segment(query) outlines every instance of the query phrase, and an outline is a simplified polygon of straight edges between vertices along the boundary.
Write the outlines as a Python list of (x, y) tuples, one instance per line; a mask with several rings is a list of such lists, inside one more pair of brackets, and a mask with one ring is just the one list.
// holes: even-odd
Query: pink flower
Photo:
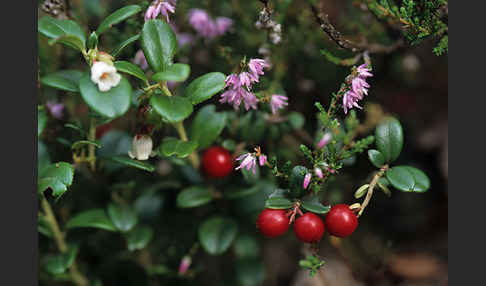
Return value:
[(148, 68), (148, 64), (144, 55), (143, 51), (141, 49), (137, 51), (133, 60), (133, 63), (139, 66), (144, 70)]
[(343, 108), (346, 115), (348, 111), (348, 109), (352, 109), (354, 107), (358, 107), (356, 108), (362, 109), (362, 107), (357, 104), (358, 100), (362, 99), (362, 95), (360, 95), (356, 93), (352, 90), (348, 90), (343, 96)]
[(180, 33), (179, 30), (175, 24), (171, 23), (169, 23), (173, 31), (176, 36), (179, 48), (180, 47), (181, 47), (192, 42), (193, 41), (193, 37), (191, 34), (187, 33)]
[(283, 107), (288, 105), (288, 101), (287, 103), (288, 97), (276, 94), (275, 94), (271, 96), (271, 98), (270, 103), (272, 111), (272, 114), (274, 114), (278, 111), (277, 110), (284, 108)]
[(239, 75), (239, 81), (240, 85), (245, 85), (249, 90), (251, 87), (251, 74), (247, 72), (241, 72)]
[(215, 21), (216, 28), (218, 35), (222, 35), (231, 27), (232, 23), (232, 19), (225, 17), (217, 17)]
[(187, 256), (184, 256), (181, 261), (179, 266), (178, 273), (181, 276), (185, 274), (185, 273), (188, 269), (191, 264), (192, 260), (191, 257)]
[(188, 14), (189, 18), (189, 22), (192, 27), (202, 36), (206, 38), (211, 38), (215, 36), (216, 32), (216, 27), (214, 23), (207, 13), (204, 10), (200, 9), (191, 9)]
[(61, 103), (57, 103), (53, 101), (48, 101), (46, 104), (46, 106), (49, 111), (54, 118), (58, 119), (62, 119), (63, 115), (64, 105)]
[(308, 186), (311, 180), (312, 175), (311, 173), (307, 173), (304, 178), (303, 184), (303, 188), (306, 189), (307, 189)]
[(257, 173), (256, 172), (256, 158), (254, 154), (252, 153), (246, 153), (236, 158), (237, 161), (241, 161), (239, 166), (234, 169), (237, 170), (238, 170), (242, 168), (246, 169), (248, 171), (252, 170), (253, 174)]
[(366, 82), (366, 78), (374, 75), (370, 73), (371, 69), (368, 68), (367, 64), (361, 64), (357, 69), (358, 75), (351, 80), (351, 89), (346, 92), (343, 96), (343, 108), (346, 115), (348, 110), (354, 108), (354, 107), (362, 109), (363, 108), (357, 104), (359, 100), (363, 99), (364, 95), (368, 95), (368, 88), (371, 86)]
[(236, 111), (244, 100), (246, 110), (249, 110), (250, 108), (257, 109), (257, 104), (258, 100), (254, 94), (243, 88), (243, 84), (248, 87), (248, 79), (243, 73), (239, 75), (233, 73), (227, 77), (225, 81), (226, 85), (229, 89), (224, 92), (221, 96), (220, 103), (225, 103), (232, 104)]
[(240, 83), (240, 79), (239, 75), (235, 74), (230, 74), (225, 80), (225, 88), (231, 86), (233, 87), (231, 88), (238, 88), (242, 85)]
[(267, 161), (267, 159), (266, 155), (261, 154), (259, 157), (259, 164), (260, 166), (264, 166)]
[(327, 132), (328, 133), (325, 133), (316, 146), (320, 149), (322, 149), (324, 147), (331, 141), (332, 137), (331, 133)]
[(314, 172), (318, 178), (322, 179), (323, 177), (323, 173), (321, 169), (322, 168), (316, 167), (314, 168)]
[(251, 59), (248, 64), (248, 67), (250, 71), (254, 76), (257, 80), (259, 77), (259, 76), (264, 74), (263, 69), (269, 67), (265, 60), (261, 59)]
[(155, 0), (149, 7), (146, 12), (145, 15), (145, 21), (149, 20), (150, 19), (156, 19), (158, 16), (160, 14), (166, 17), (166, 21), (169, 23), (170, 22), (169, 17), (169, 12), (171, 13), (175, 13), (176, 0), (169, 0), (165, 1), (161, 0)]
[(364, 78), (368, 77), (372, 77), (373, 75), (374, 74), (370, 73), (371, 69), (369, 69), (367, 63), (360, 65), (357, 69), (358, 72), (360, 77), (364, 77)]
[(242, 95), (244, 100), (245, 108), (247, 111), (251, 108), (256, 110), (257, 108), (257, 104), (258, 100), (254, 94), (254, 93), (247, 91), (242, 88), (241, 87), (242, 93)]

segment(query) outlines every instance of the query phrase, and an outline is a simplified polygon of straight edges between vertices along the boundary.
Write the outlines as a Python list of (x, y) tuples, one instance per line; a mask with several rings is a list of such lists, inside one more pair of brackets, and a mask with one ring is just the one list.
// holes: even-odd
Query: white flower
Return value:
[(128, 152), (129, 157), (133, 159), (142, 160), (148, 160), (149, 156), (154, 156), (155, 154), (152, 150), (153, 146), (153, 143), (151, 137), (147, 135), (135, 135), (132, 142), (132, 150)]
[(97, 84), (100, 91), (105, 92), (118, 85), (121, 79), (121, 77), (117, 72), (116, 68), (113, 66), (101, 61), (96, 61), (91, 68), (91, 80), (96, 84)]

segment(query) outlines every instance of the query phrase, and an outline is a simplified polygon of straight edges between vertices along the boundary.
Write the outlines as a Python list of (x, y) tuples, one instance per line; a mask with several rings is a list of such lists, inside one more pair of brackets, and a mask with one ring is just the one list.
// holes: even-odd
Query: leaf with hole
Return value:
[(53, 190), (52, 195), (57, 198), (61, 196), (67, 191), (67, 187), (71, 185), (73, 181), (74, 170), (71, 164), (64, 162), (57, 162), (59, 163), (52, 164), (48, 167), (42, 172), (42, 178), (39, 178), (38, 183), (38, 193), (41, 194), (47, 189), (50, 188)]

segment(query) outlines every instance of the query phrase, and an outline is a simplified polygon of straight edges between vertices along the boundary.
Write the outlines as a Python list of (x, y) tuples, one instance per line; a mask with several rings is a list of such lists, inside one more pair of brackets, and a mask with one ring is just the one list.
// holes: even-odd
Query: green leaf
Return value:
[(197, 78), (191, 82), (185, 91), (185, 95), (190, 101), (194, 105), (198, 104), (204, 101), (210, 99), (214, 95), (220, 91), (224, 89), (225, 83), (225, 74), (218, 72), (211, 72)]
[(97, 47), (98, 43), (98, 36), (94, 30), (90, 35), (88, 39), (87, 46), (88, 49), (95, 49)]
[(39, 179), (38, 184), (38, 191), (41, 195), (47, 188), (51, 188), (53, 192), (52, 195), (57, 198), (63, 195), (67, 191), (67, 187), (72, 184), (74, 174), (74, 170), (71, 164), (64, 162), (58, 162), (47, 167), (43, 173), (43, 177)]
[(38, 168), (38, 177), (42, 178), (46, 169), (50, 166), (51, 162), (50, 156), (48, 152), (48, 150), (46, 146), (42, 141), (38, 141), (38, 150), (37, 154), (38, 162), (37, 160)]
[(44, 129), (47, 124), (48, 118), (47, 113), (43, 108), (42, 110), (38, 110), (38, 137), (40, 136)]
[(110, 157), (109, 160), (128, 166), (140, 169), (147, 171), (152, 172), (156, 169), (154, 166), (148, 163), (132, 159), (128, 157), (124, 156), (113, 156), (115, 157)]
[(245, 286), (257, 286), (262, 284), (265, 278), (265, 270), (263, 264), (259, 258), (246, 258), (237, 260), (235, 264), (236, 270), (236, 280), (238, 281), (238, 285)]
[(148, 81), (142, 69), (138, 66), (130, 62), (124, 61), (117, 61), (113, 63), (115, 64), (114, 65), (118, 71), (123, 72), (136, 77), (144, 82)]
[(222, 132), (226, 124), (226, 120), (227, 118), (226, 113), (219, 113), (215, 112), (215, 106), (211, 104), (212, 105), (207, 105), (200, 109), (194, 119), (192, 124), (190, 136), (191, 139), (197, 141), (199, 144), (199, 149), (204, 149), (210, 146)]
[(107, 215), (103, 209), (92, 209), (77, 214), (68, 221), (66, 225), (67, 229), (78, 228), (83, 228), (90, 227), (102, 229), (110, 231), (117, 231), (116, 227)]
[(78, 252), (78, 248), (77, 246), (75, 247), (71, 247), (66, 253), (57, 255), (52, 257), (48, 259), (46, 265), (46, 269), (50, 274), (55, 275), (61, 274), (71, 267), (73, 263)]
[(205, 187), (197, 186), (193, 186), (183, 190), (178, 194), (176, 202), (179, 208), (187, 208), (196, 207), (207, 204), (213, 200), (212, 195), (210, 189)]
[(288, 118), (289, 122), (293, 129), (300, 129), (304, 126), (305, 122), (305, 118), (301, 113), (297, 112), (291, 112), (288, 114)]
[(253, 236), (246, 234), (242, 234), (244, 235), (238, 235), (237, 239), (235, 240), (234, 247), (234, 251), (237, 258), (257, 258), (259, 255), (260, 250), (260, 246), (257, 240)]
[(190, 155), (197, 147), (197, 141), (184, 141), (171, 137), (166, 137), (162, 143), (160, 147), (160, 153), (164, 156), (169, 157), (175, 155), (180, 158), (184, 158)]
[(108, 206), (108, 214), (110, 218), (119, 231), (123, 231), (121, 232), (126, 232), (132, 229), (136, 225), (138, 221), (138, 217), (133, 209), (126, 205), (118, 205), (110, 203)]
[(236, 236), (238, 231), (238, 227), (235, 221), (229, 218), (221, 217), (213, 217), (206, 220), (200, 225), (198, 235), (199, 233), (199, 239), (203, 248), (211, 255), (219, 255), (226, 251), (229, 248)]
[(368, 191), (369, 187), (369, 184), (365, 184), (363, 185), (359, 188), (357, 190), (354, 195), (355, 198), (358, 199), (365, 195)]
[(384, 156), (385, 162), (390, 163), (397, 159), (402, 149), (403, 145), (403, 134), (402, 127), (400, 123), (397, 119), (393, 118), (389, 118), (383, 122), (378, 125), (375, 131), (376, 145), (378, 149)]
[(92, 145), (98, 148), (102, 147), (101, 146), (98, 142), (87, 140), (80, 140), (75, 142), (74, 142), (71, 147), (72, 150), (75, 150), (83, 147), (87, 145)]
[(290, 175), (289, 182), (289, 186), (291, 194), (294, 197), (300, 197), (304, 189), (303, 188), (304, 177), (308, 172), (307, 168), (303, 166), (295, 166), (292, 170)]
[(79, 92), (79, 81), (82, 76), (82, 72), (77, 70), (63, 70), (59, 71), (46, 75), (41, 80), (41, 84), (51, 87), (67, 91), (74, 92)]
[(122, 76), (122, 77), (119, 83), (116, 87), (112, 87), (109, 91), (103, 92), (99, 91), (98, 86), (90, 80), (90, 74), (85, 74), (80, 81), (80, 89), (81, 95), (85, 102), (96, 112), (105, 117), (112, 118), (116, 118), (121, 116), (129, 109), (131, 102), (132, 89), (127, 79)]
[(153, 95), (150, 100), (151, 105), (152, 105), (156, 112), (160, 114), (164, 119), (171, 123), (179, 122), (190, 116), (193, 111), (193, 107), (191, 103), (185, 98), (180, 96), (173, 96), (169, 97), (164, 95)]
[[(42, 34), (51, 39), (57, 39), (64, 36), (69, 36), (78, 38), (79, 40), (78, 44), (73, 44), (68, 41), (60, 41), (63, 43), (73, 48), (78, 49), (84, 50), (85, 48), (86, 37), (81, 27), (75, 22), (71, 20), (60, 20), (53, 18), (49, 16), (45, 16), (38, 21), (38, 31)], [(78, 46), (80, 42), (82, 46)]]
[(158, 72), (165, 71), (173, 62), (173, 58), (177, 49), (177, 43), (175, 35), (170, 26), (166, 23), (160, 20), (147, 20), (145, 23), (141, 32), (141, 45), (147, 62), (154, 72)]
[(171, 65), (164, 71), (155, 73), (152, 77), (152, 80), (157, 82), (166, 81), (182, 82), (186, 80), (189, 76), (190, 72), (190, 66), (186, 64), (178, 63), (176, 63)]
[(368, 157), (369, 159), (375, 167), (380, 168), (385, 164), (385, 158), (381, 152), (377, 150), (373, 149), (369, 149), (371, 150), (368, 150)]
[(97, 34), (100, 35), (109, 29), (114, 25), (117, 24), (134, 15), (141, 11), (141, 7), (137, 5), (130, 5), (119, 9), (111, 14), (106, 18), (103, 21), (98, 27), (96, 31)]
[(416, 168), (409, 166), (396, 166), (386, 171), (386, 177), (392, 186), (402, 191), (407, 192), (424, 192), (428, 190), (430, 186), (430, 181), (426, 174), (420, 170)]
[(306, 198), (302, 201), (302, 207), (308, 211), (315, 213), (321, 214), (325, 214), (329, 211), (331, 207), (329, 206), (325, 206), (320, 203), (318, 197), (314, 195), (313, 195)]
[(110, 53), (113, 57), (117, 57), (120, 52), (126, 47), (132, 43), (136, 41), (140, 38), (140, 34), (136, 34), (138, 35), (135, 35), (122, 42), (113, 49)]
[(131, 251), (138, 250), (145, 248), (150, 241), (152, 240), (153, 236), (153, 229), (147, 226), (138, 226), (131, 231), (125, 234), (125, 235), (127, 242), (128, 249)]
[(265, 203), (265, 208), (278, 209), (287, 209), (292, 208), (294, 204), (293, 200), (289, 199), (288, 196), (290, 192), (287, 190), (277, 189), (270, 195), (269, 196)]
[(255, 186), (245, 188), (239, 187), (235, 189), (233, 189), (225, 190), (224, 194), (225, 198), (230, 199), (237, 199), (251, 195), (261, 190), (261, 186), (259, 185), (253, 185)]
[(62, 43), (66, 45), (74, 48), (80, 51), (84, 51), (85, 49), (84, 42), (78, 37), (74, 35), (63, 35), (59, 37), (54, 39), (49, 40), (48, 43), (51, 46), (56, 44), (57, 43)]
[(38, 232), (48, 237), (52, 237), (53, 235), (51, 227), (49, 223), (46, 219), (44, 215), (38, 215)]

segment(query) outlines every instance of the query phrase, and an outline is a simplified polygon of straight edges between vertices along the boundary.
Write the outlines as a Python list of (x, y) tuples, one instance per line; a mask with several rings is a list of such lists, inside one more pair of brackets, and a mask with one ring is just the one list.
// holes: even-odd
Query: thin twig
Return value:
[(361, 216), (364, 211), (364, 210), (369, 203), (371, 199), (373, 192), (374, 188), (376, 185), (380, 177), (382, 177), (388, 168), (388, 165), (385, 165), (381, 167), (379, 172), (375, 175), (370, 183), (367, 194), (365, 198), (365, 199), (361, 205), (361, 208), (357, 216)]

